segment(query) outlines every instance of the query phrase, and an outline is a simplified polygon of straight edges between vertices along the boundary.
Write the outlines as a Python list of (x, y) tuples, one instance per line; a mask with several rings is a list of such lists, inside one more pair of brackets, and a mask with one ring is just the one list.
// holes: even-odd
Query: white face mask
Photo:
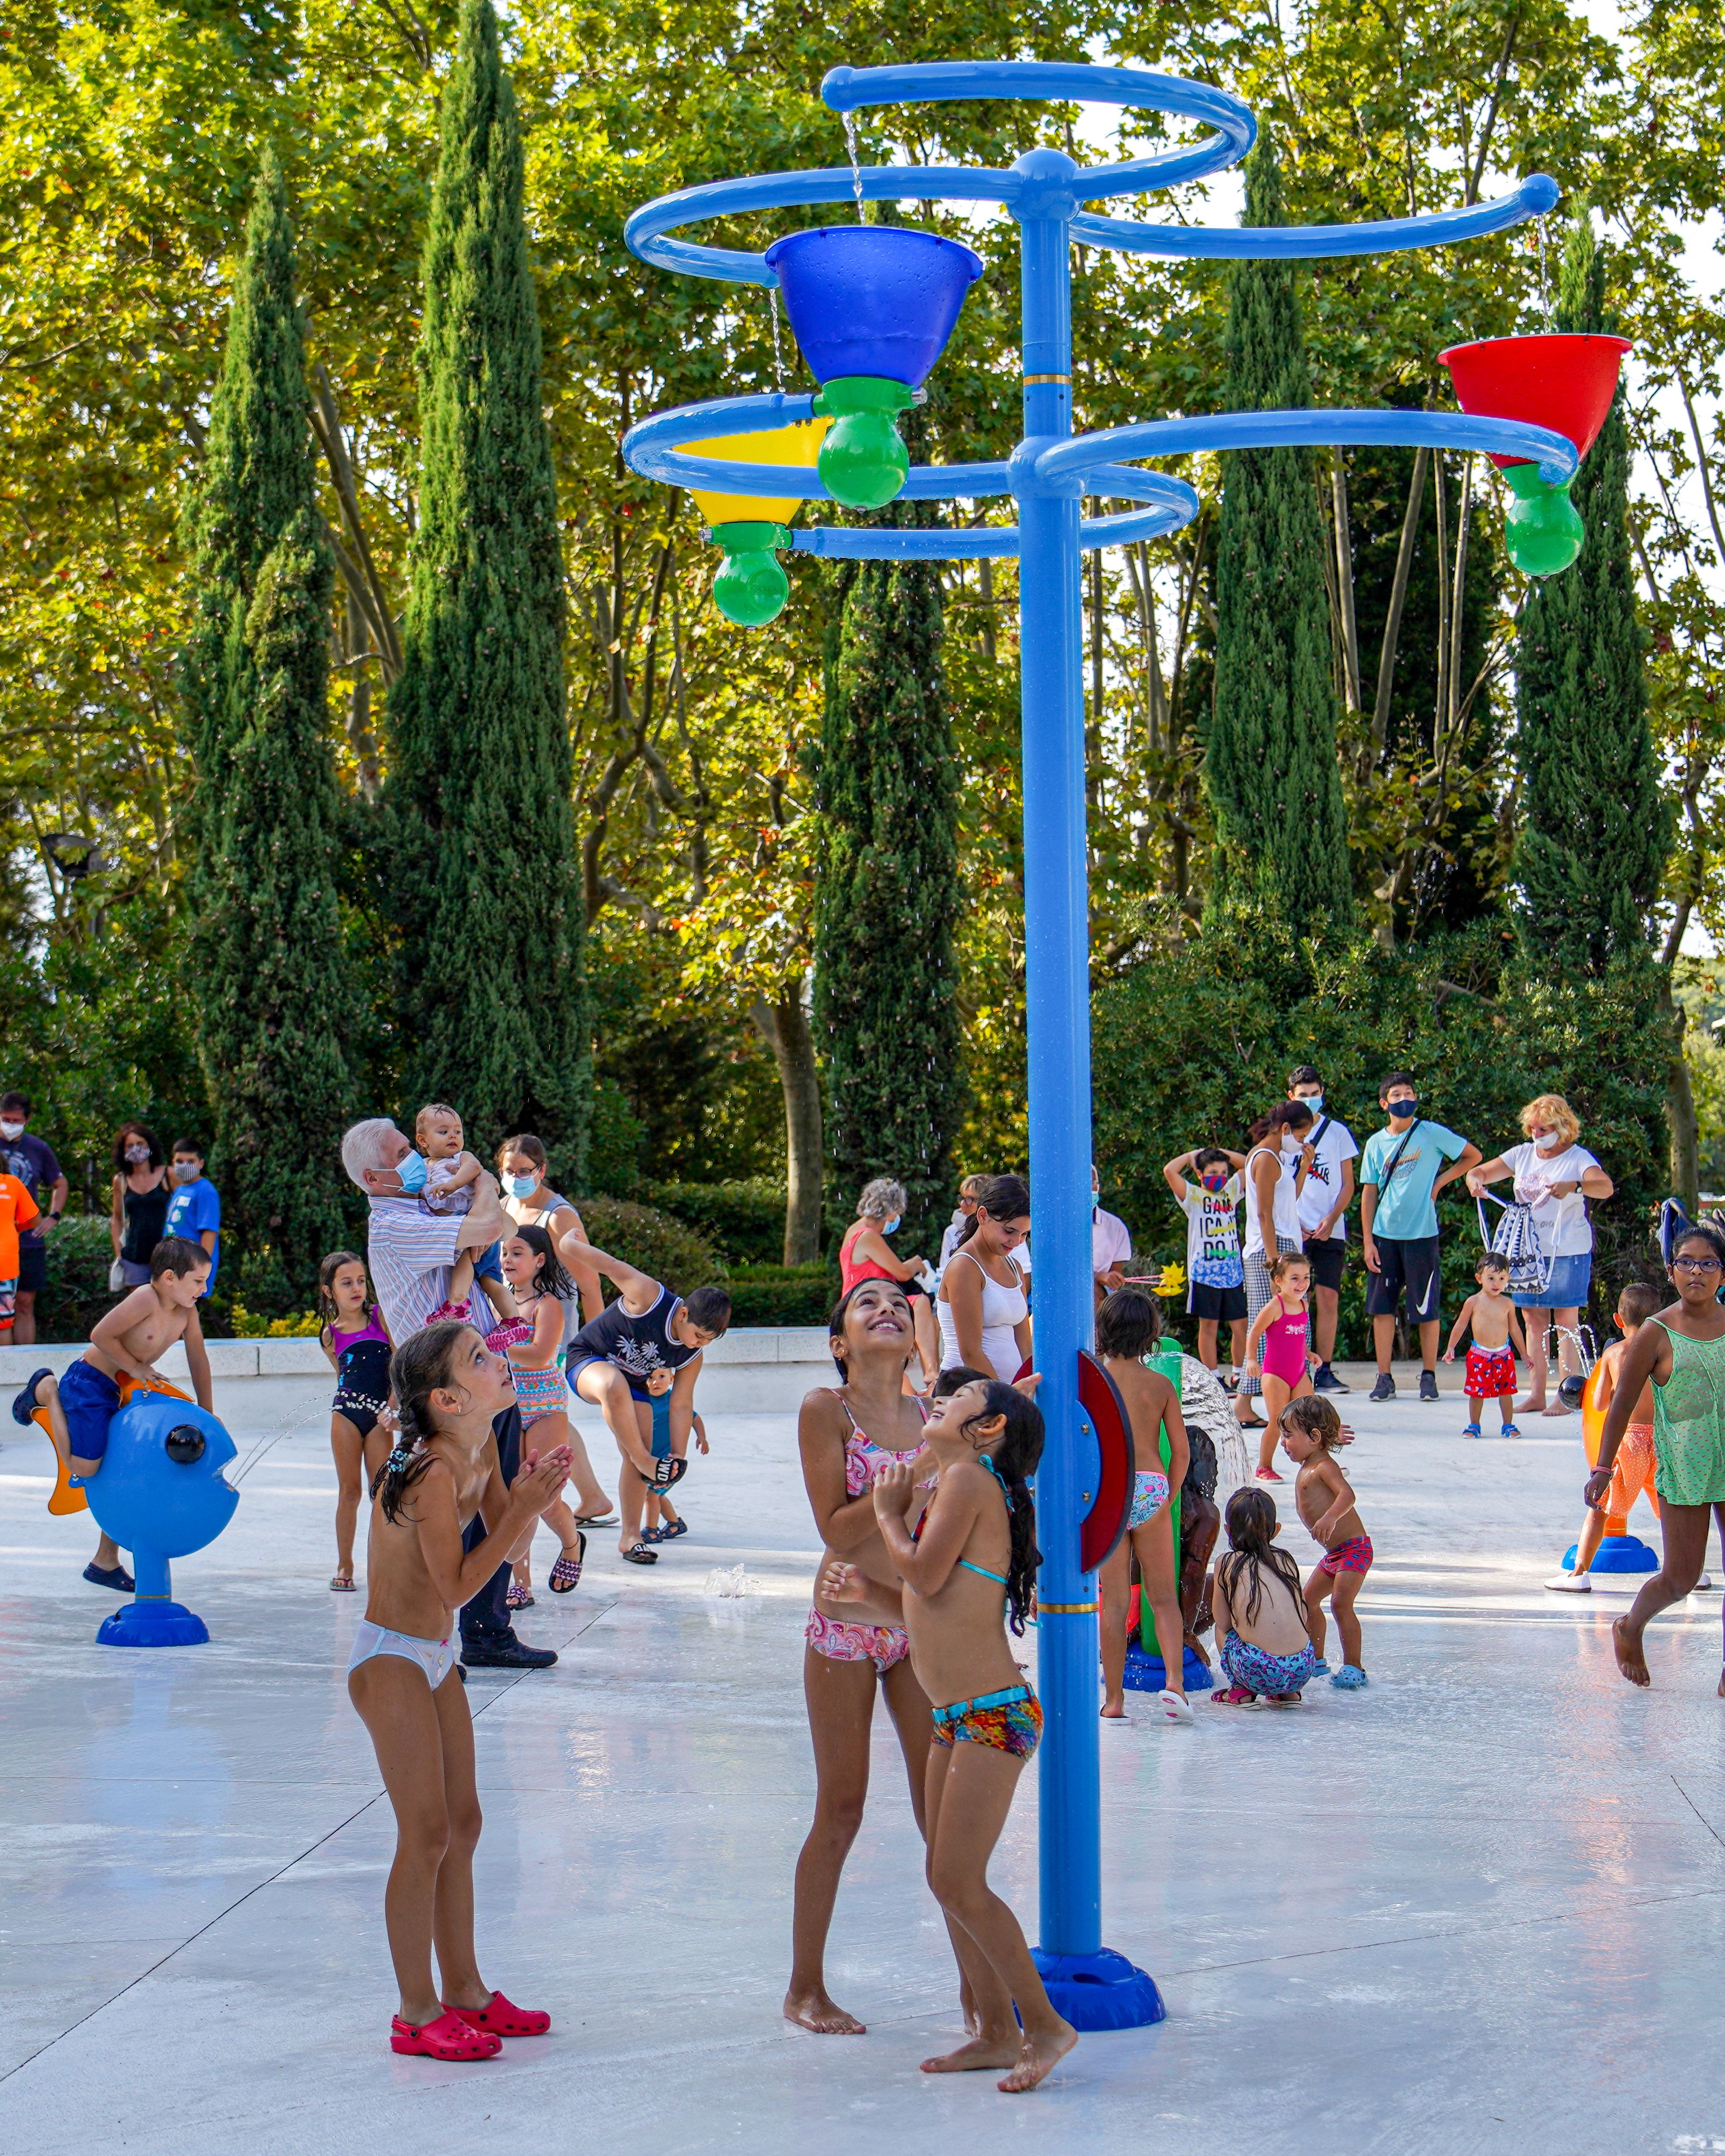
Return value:
[(1543, 1154), (1553, 1153), (1564, 1148), (1564, 1140), (1560, 1133), (1535, 1134), (1533, 1140), (1537, 1151)]
[(8, 1120), (0, 1122), (0, 1136), (9, 1141), (15, 1140), (23, 1134), (25, 1126), (22, 1122)]

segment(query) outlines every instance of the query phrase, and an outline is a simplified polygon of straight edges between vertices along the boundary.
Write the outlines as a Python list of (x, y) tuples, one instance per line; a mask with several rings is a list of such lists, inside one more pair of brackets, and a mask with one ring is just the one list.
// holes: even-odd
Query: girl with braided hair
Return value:
[[(1052, 2008), (1014, 1912), (988, 1886), (987, 1863), (1004, 1828), (1021, 1770), (1040, 1741), (1042, 1709), (1016, 1664), (1006, 1629), (1022, 1634), (1040, 1563), (1029, 1481), (1041, 1455), (1045, 1427), (1040, 1409), (1010, 1383), (976, 1378), (932, 1404), (923, 1437), (939, 1475), (925, 1512), (927, 1466), (894, 1461), (878, 1469), (871, 1493), (881, 1540), (902, 1584), (902, 1612), (915, 1676), (935, 1707), (924, 1795), (928, 1881), (946, 1914), (973, 2013), (976, 2034), (953, 2052), (923, 2061), (925, 2072), (1009, 2070), (996, 2086), (1010, 2094), (1034, 2089), (1077, 2041), (1076, 2031)], [(826, 1567), (820, 1589), (834, 1600), (865, 1603), (879, 1594), (859, 1568), (837, 1559)]]
[[(366, 1616), (357, 1628), (348, 1671), (348, 1693), (371, 1738), (397, 1819), (398, 1844), (385, 1893), (385, 1920), (401, 1998), (390, 2037), (393, 2051), (459, 2061), (495, 2056), (502, 2038), (546, 2033), (549, 2015), (518, 2009), (481, 1980), (474, 1948), (473, 1856), (480, 1829), (471, 1723), (451, 1633), (454, 1614), (527, 1545), (541, 1514), (562, 1488), (571, 1462), (567, 1446), (527, 1455), (512, 1486), (503, 1481), (492, 1424), (516, 1399), (508, 1365), (468, 1324), (447, 1320), (425, 1327), (393, 1352), (388, 1378), (398, 1404), (396, 1443), (373, 1481)], [(465, 1555), (462, 1535), (477, 1512), (489, 1532)], [(442, 1990), (432, 1978), (434, 1946)]]

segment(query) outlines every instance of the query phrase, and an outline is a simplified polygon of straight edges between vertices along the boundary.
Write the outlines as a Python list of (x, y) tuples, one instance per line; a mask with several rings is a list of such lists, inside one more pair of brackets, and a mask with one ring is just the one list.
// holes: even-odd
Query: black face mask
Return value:
[(1386, 1104), (1386, 1111), (1390, 1116), (1399, 1118), (1411, 1118), (1418, 1115), (1419, 1100), (1415, 1097), (1393, 1101)]

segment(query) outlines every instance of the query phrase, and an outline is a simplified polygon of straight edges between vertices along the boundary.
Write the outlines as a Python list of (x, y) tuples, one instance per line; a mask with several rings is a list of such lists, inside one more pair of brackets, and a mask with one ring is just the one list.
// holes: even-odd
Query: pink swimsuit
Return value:
[(1277, 1378), (1291, 1388), (1297, 1385), (1307, 1374), (1307, 1347), (1310, 1314), (1303, 1309), (1291, 1317), (1276, 1300), (1283, 1312), (1267, 1325), (1260, 1343), (1261, 1373)]
[[(908, 1635), (901, 1628), (835, 1620), (813, 1606), (805, 1629), (805, 1642), (826, 1659), (850, 1661), (872, 1661), (880, 1676), (908, 1656)], [(858, 1427), (841, 1391), (831, 1388), (851, 1426), (845, 1441), (846, 1494), (853, 1499), (861, 1496), (871, 1486), (876, 1469), (886, 1462), (904, 1463), (914, 1459), (921, 1446), (901, 1452), (878, 1446)]]

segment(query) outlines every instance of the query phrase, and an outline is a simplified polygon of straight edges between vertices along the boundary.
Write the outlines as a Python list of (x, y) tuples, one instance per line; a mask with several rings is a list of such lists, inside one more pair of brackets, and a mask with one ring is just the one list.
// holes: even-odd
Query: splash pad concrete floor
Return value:
[[(1003, 2098), (983, 2076), (929, 2080), (916, 2062), (954, 2037), (953, 1982), (884, 1715), (876, 1732), (875, 1794), (839, 1898), (829, 1973), (834, 1994), (870, 2024), (865, 2040), (812, 2039), (782, 2024), (792, 1867), (812, 1799), (799, 1639), (814, 1555), (787, 1414), (712, 1415), (713, 1455), (685, 1485), (692, 1532), (649, 1574), (623, 1567), (602, 1533), (572, 1599), (541, 1598), (520, 1629), (562, 1657), (550, 1673), (471, 1681), (486, 1827), (477, 1871), (482, 1965), (514, 1996), (553, 2009), (557, 2031), (477, 2068), (393, 2058), (385, 2041), (393, 1992), (380, 1912), (392, 1820), (342, 1677), (363, 1596), (332, 1596), (326, 1379), (218, 1380), (217, 1402), (245, 1455), (264, 1440), (232, 1529), (175, 1571), (177, 1593), (210, 1623), (209, 1646), (144, 1653), (95, 1645), (110, 1599), (78, 1578), (94, 1537), (88, 1521), (49, 1519), (46, 1444), (8, 1425), (0, 1457), (0, 2147), (23, 2156), (120, 2148), (140, 2156), (369, 2156), (384, 2144), (439, 2156), (502, 2148), (876, 2156), (884, 2148), (1065, 2152), (1377, 2152), (1584, 2156), (1725, 2149), (1725, 2051), (1717, 2041), (1725, 1931), (1725, 1704), (1718, 1701), (1720, 1598), (1699, 1594), (1650, 1637), (1655, 1690), (1638, 1696), (1615, 1676), (1607, 1631), (1630, 1584), (1571, 1599), (1541, 1591), (1579, 1522), (1578, 1424), (1538, 1419), (1521, 1444), (1463, 1442), (1457, 1403), (1345, 1404), (1360, 1437), (1349, 1460), (1378, 1558), (1362, 1600), (1371, 1689), (1275, 1715), (1199, 1708), (1189, 1730), (1137, 1721), (1103, 1736), (1106, 1937), (1158, 1975), (1170, 2017), (1154, 2030), (1091, 2038), (1037, 2096)], [(994, 1872), (1034, 1930), (1034, 1774), (1028, 1777)], [(749, 1591), (721, 1599), (707, 1576), (741, 1564)], [(1279, 1491), (1296, 1557), (1313, 1553)]]

